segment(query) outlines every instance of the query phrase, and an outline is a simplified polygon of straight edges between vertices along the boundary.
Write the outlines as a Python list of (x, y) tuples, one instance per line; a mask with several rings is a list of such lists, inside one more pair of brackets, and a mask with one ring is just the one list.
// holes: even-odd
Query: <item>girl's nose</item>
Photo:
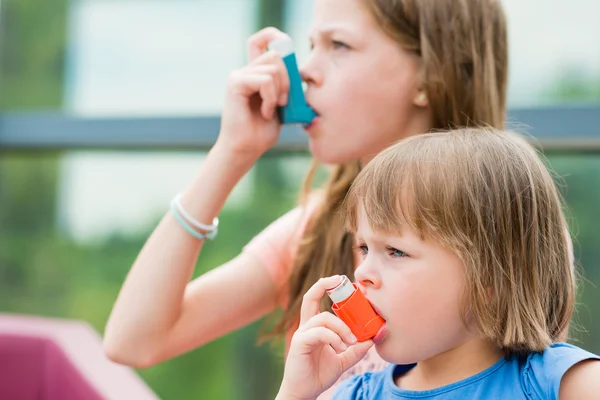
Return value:
[(322, 85), (323, 79), (323, 74), (319, 67), (317, 58), (315, 54), (310, 54), (305, 62), (300, 65), (299, 68), (300, 74), (304, 82), (310, 85), (318, 86)]
[(373, 261), (367, 257), (359, 266), (355, 271), (355, 275), (356, 283), (363, 288), (368, 289), (377, 289), (381, 287), (381, 280), (380, 276), (376, 271), (373, 264)]

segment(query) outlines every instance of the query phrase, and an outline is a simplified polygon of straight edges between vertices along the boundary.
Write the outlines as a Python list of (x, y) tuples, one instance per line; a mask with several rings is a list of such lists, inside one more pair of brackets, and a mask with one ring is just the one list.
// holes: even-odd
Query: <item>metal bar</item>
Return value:
[[(172, 149), (208, 149), (213, 145), (217, 137), (220, 125), (220, 118), (215, 116), (131, 118), (85, 118), (56, 113), (0, 113), (0, 148), (4, 151), (24, 150), (28, 151), (51, 150), (98, 149), (126, 149), (149, 150)], [(545, 149), (550, 151), (589, 152), (600, 152), (600, 105), (596, 106), (554, 107), (510, 110), (507, 120), (507, 127), (532, 136)], [(285, 126), (274, 151), (294, 151), (305, 150), (307, 146), (307, 138), (301, 128)]]
[[(51, 113), (33, 113), (29, 114), (0, 114), (0, 147), (3, 151), (12, 150), (25, 150), (29, 151), (44, 150), (110, 149), (208, 149), (215, 143), (220, 127), (220, 118), (215, 116), (195, 117), (112, 118), (83, 118)], [(277, 146), (277, 150), (301, 150), (307, 148), (306, 137), (300, 128), (285, 126)]]

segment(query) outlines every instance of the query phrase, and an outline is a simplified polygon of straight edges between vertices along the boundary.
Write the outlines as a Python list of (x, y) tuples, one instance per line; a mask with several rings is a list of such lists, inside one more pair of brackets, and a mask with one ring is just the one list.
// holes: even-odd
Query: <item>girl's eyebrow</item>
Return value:
[(355, 240), (355, 242), (358, 243), (368, 242), (381, 244), (385, 243), (389, 241), (387, 237), (383, 235), (376, 233), (367, 237), (365, 237), (356, 233), (354, 234)]
[(416, 237), (413, 237), (413, 235), (407, 236), (406, 234), (402, 235), (398, 233), (379, 233), (377, 240), (393, 247), (412, 247), (416, 246), (423, 245), (423, 242)]
[(339, 32), (350, 35), (356, 34), (351, 30), (342, 24), (332, 24), (318, 29), (313, 28), (309, 33), (308, 37), (312, 40), (315, 36), (330, 37), (334, 34)]

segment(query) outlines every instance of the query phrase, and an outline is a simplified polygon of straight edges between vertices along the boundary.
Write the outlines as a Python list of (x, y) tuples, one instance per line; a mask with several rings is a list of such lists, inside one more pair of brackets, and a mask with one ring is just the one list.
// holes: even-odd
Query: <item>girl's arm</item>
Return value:
[[(258, 318), (274, 308), (277, 303), (277, 290), (262, 262), (245, 252), (227, 263), (189, 283), (203, 243), (192, 236), (181, 227), (171, 213), (167, 213), (145, 244), (130, 271), (121, 290), (106, 327), (104, 342), (107, 355), (114, 361), (138, 367), (146, 367), (196, 347)], [(277, 106), (286, 105), (289, 88), (289, 80), (285, 65), (278, 54), (265, 51), (269, 42), (286, 35), (274, 28), (265, 28), (249, 38), (248, 45), (250, 63), (229, 76), (218, 141), (208, 154), (198, 174), (181, 199), (182, 206), (195, 220), (208, 224), (219, 214), (232, 189), (259, 157), (276, 143), (282, 126), (275, 114)], [(241, 296), (227, 296), (226, 293), (239, 293)]]
[(564, 375), (560, 384), (559, 400), (591, 400), (598, 399), (600, 395), (600, 360), (587, 360), (579, 363), (570, 368)]
[[(105, 330), (104, 344), (108, 357), (117, 362), (140, 368), (144, 368), (194, 348), (250, 322), (273, 310), (277, 303), (276, 288), (267, 270), (261, 261), (244, 252), (229, 262), (189, 282), (198, 256), (204, 243), (193, 237), (182, 228), (169, 212), (162, 220), (145, 244), (129, 273), (114, 306)], [(197, 177), (182, 197), (182, 206), (199, 221), (210, 221), (219, 212), (231, 190), (252, 163), (217, 145), (208, 154)], [(243, 294), (243, 302), (240, 296), (225, 296), (225, 292)]]

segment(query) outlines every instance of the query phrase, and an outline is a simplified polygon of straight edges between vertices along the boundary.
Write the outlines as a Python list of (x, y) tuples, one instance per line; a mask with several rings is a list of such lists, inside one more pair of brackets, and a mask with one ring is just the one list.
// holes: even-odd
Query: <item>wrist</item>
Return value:
[(233, 161), (250, 167), (259, 159), (263, 152), (257, 149), (251, 147), (238, 144), (222, 138), (223, 135), (219, 134), (219, 137), (210, 152), (215, 152), (222, 156), (227, 158)]
[(275, 400), (316, 400), (318, 396), (312, 397), (303, 397), (296, 395), (297, 391), (293, 390), (290, 390), (285, 384), (285, 382), (282, 382), (282, 384), (276, 397)]
[(181, 194), (181, 205), (194, 219), (205, 224), (210, 224), (214, 217), (218, 215), (231, 192), (242, 177), (251, 169), (255, 159), (244, 157), (240, 155), (221, 143), (216, 143), (209, 151), (193, 181)]
[(305, 398), (297, 397), (289, 393), (280, 391), (277, 395), (275, 399), (276, 400), (316, 400), (316, 396), (315, 398)]

